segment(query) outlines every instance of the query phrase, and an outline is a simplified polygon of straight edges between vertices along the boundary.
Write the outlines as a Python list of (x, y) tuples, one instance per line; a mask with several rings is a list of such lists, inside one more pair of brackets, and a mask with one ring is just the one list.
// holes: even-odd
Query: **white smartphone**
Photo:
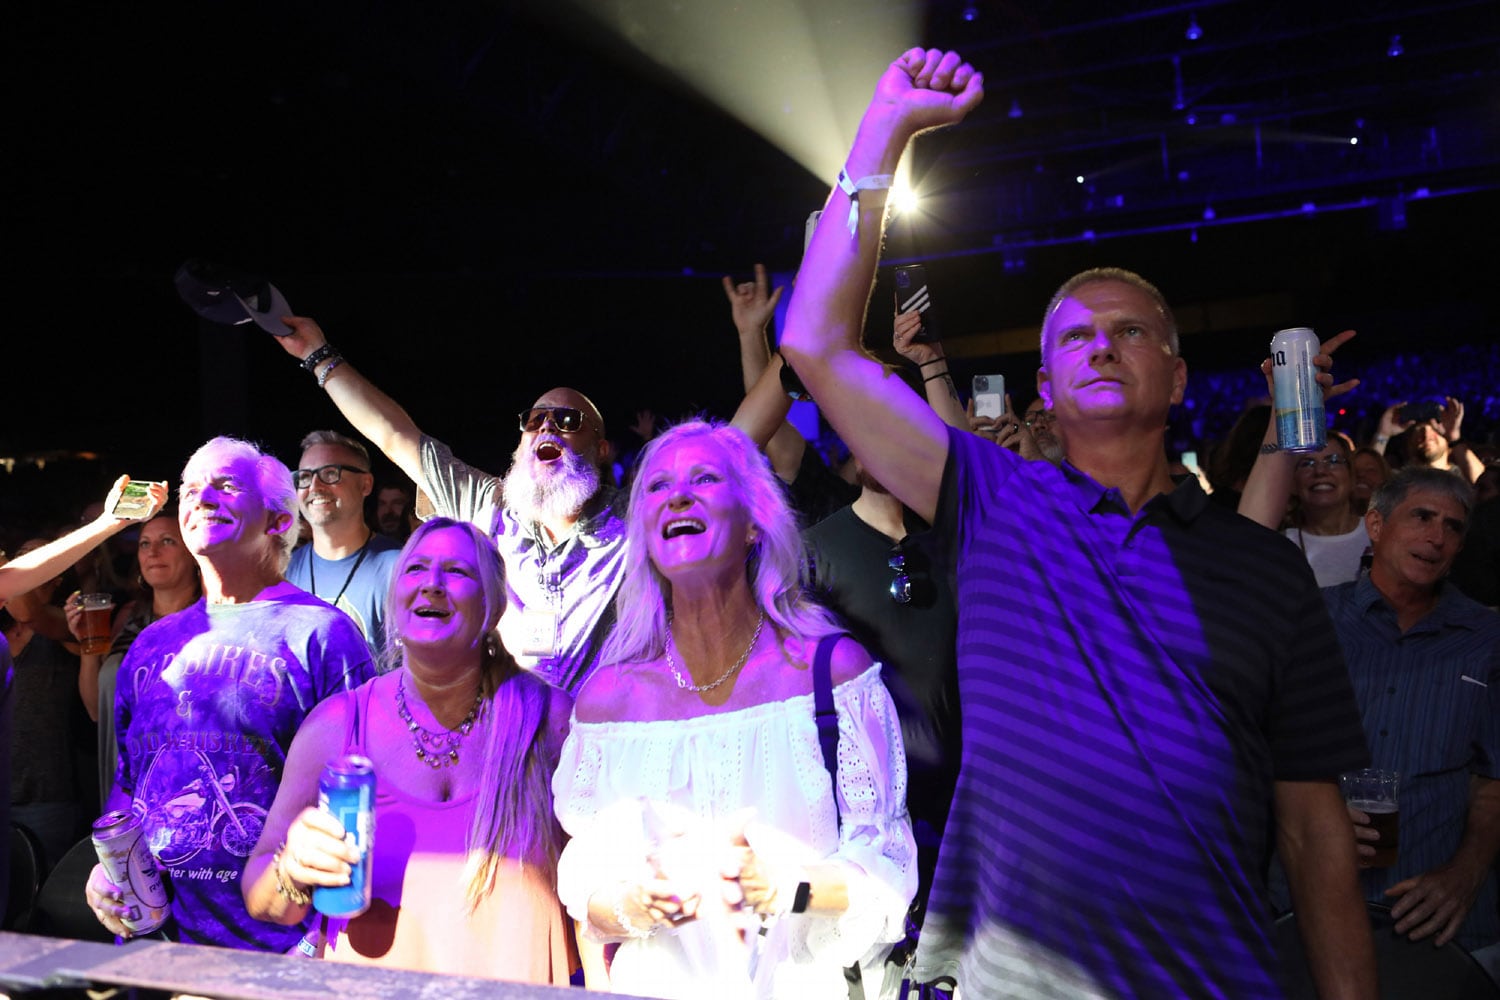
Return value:
[(975, 417), (1000, 418), (1004, 411), (1004, 376), (999, 374), (975, 375), (972, 380), (972, 397), (974, 405)]

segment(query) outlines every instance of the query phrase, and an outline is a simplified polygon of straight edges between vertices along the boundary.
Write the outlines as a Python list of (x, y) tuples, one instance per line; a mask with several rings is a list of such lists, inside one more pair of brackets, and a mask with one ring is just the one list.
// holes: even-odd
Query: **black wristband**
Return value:
[(951, 374), (947, 369), (942, 372), (927, 376), (923, 380), (924, 384), (936, 379), (949, 378)]
[(326, 343), (315, 349), (299, 362), (301, 368), (309, 373), (313, 372), (317, 365), (338, 352), (331, 344)]
[(918, 365), (919, 368), (924, 368), (931, 365), (941, 363), (946, 363), (946, 357), (938, 357)]
[(807, 911), (810, 901), (811, 886), (809, 882), (803, 881), (798, 884), (790, 911), (792, 913), (799, 914)]

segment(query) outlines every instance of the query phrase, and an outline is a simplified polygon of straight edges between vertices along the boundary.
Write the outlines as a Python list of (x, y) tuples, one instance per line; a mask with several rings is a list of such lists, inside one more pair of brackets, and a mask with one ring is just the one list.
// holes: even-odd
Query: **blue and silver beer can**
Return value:
[(1318, 370), (1313, 362), (1320, 350), (1320, 340), (1311, 328), (1291, 328), (1277, 332), (1271, 340), (1270, 349), (1273, 366), (1273, 382), (1278, 443), (1281, 450), (1293, 453), (1308, 453), (1320, 451), (1325, 445), (1327, 435), (1323, 391), (1317, 380)]
[(364, 756), (346, 755), (332, 761), (324, 768), (319, 781), (319, 808), (339, 822), (360, 852), (361, 860), (351, 867), (349, 884), (337, 887), (314, 887), (312, 904), (319, 912), (332, 917), (354, 917), (367, 911), (372, 901), (372, 859), (374, 832), (374, 804), (376, 779), (372, 762)]

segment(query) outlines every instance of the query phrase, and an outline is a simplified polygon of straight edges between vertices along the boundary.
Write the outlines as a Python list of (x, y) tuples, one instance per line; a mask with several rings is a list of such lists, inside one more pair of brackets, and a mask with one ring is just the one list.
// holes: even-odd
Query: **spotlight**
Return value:
[(1018, 119), (1023, 117), (1023, 110), (1018, 99), (1013, 99), (1012, 103), (1008, 112), (1008, 117), (1012, 119)]
[(1349, 142), (1350, 145), (1358, 145), (1359, 141), (1358, 137), (1356, 136), (1354, 137), (1350, 137)]
[(1202, 38), (1203, 32), (1194, 15), (1190, 15), (1190, 22), (1185, 32), (1185, 38), (1190, 41), (1197, 41)]
[(892, 186), (890, 197), (890, 203), (894, 211), (898, 214), (906, 215), (915, 212), (919, 206), (920, 199), (918, 194), (910, 187), (903, 183), (897, 183)]
[(1085, 177), (1082, 175), (1076, 175), (1075, 178), (1076, 183), (1081, 185), (1085, 183)]
[(962, 11), (962, 19), (966, 22), (973, 22), (978, 19), (979, 13), (977, 6), (971, 4), (965, 6)]
[(1207, 221), (1212, 221), (1217, 217), (1214, 208), (1210, 205), (1204, 207), (1202, 218)]
[(1391, 58), (1397, 58), (1404, 54), (1404, 49), (1400, 34), (1393, 34), (1390, 39), (1386, 55)]

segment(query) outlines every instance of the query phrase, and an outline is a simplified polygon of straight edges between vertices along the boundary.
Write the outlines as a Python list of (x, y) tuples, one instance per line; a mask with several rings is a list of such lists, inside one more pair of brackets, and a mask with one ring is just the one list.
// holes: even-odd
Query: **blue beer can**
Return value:
[(372, 762), (364, 756), (346, 755), (332, 761), (324, 768), (319, 781), (319, 808), (330, 815), (340, 823), (361, 853), (361, 860), (351, 868), (350, 883), (336, 887), (314, 887), (312, 904), (319, 912), (332, 917), (354, 917), (367, 911), (372, 901), (372, 859), (374, 828), (374, 803), (376, 779)]
[(1319, 339), (1311, 328), (1291, 328), (1276, 332), (1270, 344), (1275, 402), (1275, 417), (1279, 447), (1283, 451), (1294, 453), (1310, 453), (1319, 451), (1325, 446), (1327, 435), (1323, 391), (1317, 380), (1318, 370), (1313, 362), (1320, 349)]

